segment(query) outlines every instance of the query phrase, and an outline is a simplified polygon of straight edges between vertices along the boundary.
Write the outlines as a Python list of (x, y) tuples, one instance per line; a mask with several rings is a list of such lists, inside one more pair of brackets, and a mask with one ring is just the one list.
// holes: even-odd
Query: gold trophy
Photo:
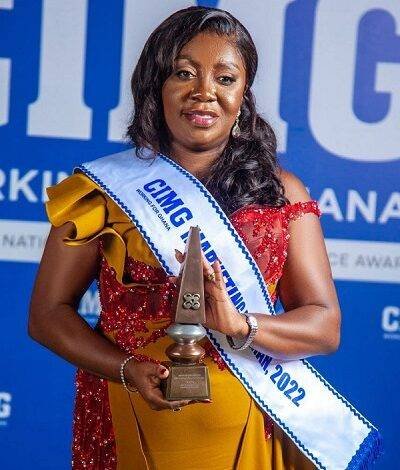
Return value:
[(207, 367), (202, 361), (205, 351), (198, 343), (206, 334), (206, 330), (202, 325), (205, 321), (204, 285), (200, 236), (200, 227), (191, 227), (185, 250), (185, 256), (180, 273), (180, 287), (174, 322), (167, 328), (166, 333), (175, 342), (166, 349), (166, 354), (172, 362), (165, 365), (169, 368), (169, 376), (161, 384), (165, 398), (170, 401), (186, 399), (201, 400), (210, 399), (210, 389), (209, 376)]

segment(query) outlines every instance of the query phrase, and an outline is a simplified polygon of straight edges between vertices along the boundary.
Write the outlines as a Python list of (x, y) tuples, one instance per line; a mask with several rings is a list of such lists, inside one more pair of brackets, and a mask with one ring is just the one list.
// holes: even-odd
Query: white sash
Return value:
[[(239, 311), (275, 314), (267, 288), (257, 264), (217, 202), (196, 178), (167, 157), (160, 155), (153, 161), (137, 159), (132, 149), (79, 165), (75, 170), (83, 172), (107, 193), (131, 219), (167, 273), (176, 275), (180, 269), (174, 255), (174, 248), (183, 249), (188, 230), (193, 225), (199, 225), (203, 238), (203, 250), (210, 263), (217, 258), (221, 260), (228, 293)], [(208, 330), (208, 337), (235, 375), (262, 409), (283, 429), (303, 453), (320, 469), (362, 469), (380, 453), (381, 437), (376, 429), (305, 360), (279, 361), (273, 359), (260, 350), (250, 348), (243, 351), (233, 351), (228, 345), (225, 335), (213, 330)]]

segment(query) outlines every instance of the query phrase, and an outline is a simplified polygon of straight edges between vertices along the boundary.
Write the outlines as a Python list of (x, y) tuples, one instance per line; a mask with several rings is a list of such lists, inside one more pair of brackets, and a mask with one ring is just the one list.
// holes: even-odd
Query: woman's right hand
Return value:
[(135, 387), (152, 410), (160, 411), (168, 408), (169, 410), (179, 408), (189, 404), (192, 400), (166, 401), (160, 388), (161, 380), (167, 378), (169, 374), (168, 369), (162, 365), (146, 361), (142, 362), (131, 360), (125, 365), (125, 377), (131, 386)]

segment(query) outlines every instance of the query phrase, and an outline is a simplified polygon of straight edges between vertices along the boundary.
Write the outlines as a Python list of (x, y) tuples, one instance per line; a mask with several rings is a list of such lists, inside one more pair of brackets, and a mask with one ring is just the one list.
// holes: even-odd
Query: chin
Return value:
[(216, 147), (216, 143), (214, 139), (210, 139), (210, 138), (205, 137), (202, 139), (194, 139), (189, 143), (188, 147), (189, 147), (195, 151), (203, 151), (210, 150)]
[(188, 139), (188, 143), (191, 147), (195, 148), (199, 148), (199, 150), (209, 150), (221, 145), (221, 143), (225, 141), (226, 137), (222, 136), (217, 133), (213, 132), (206, 132), (202, 131), (193, 135)]

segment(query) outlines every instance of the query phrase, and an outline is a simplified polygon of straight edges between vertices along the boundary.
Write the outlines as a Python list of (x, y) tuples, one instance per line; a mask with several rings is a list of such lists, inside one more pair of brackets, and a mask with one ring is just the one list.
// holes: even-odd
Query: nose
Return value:
[(195, 85), (191, 93), (191, 99), (198, 101), (207, 101), (207, 102), (216, 100), (216, 91), (215, 86), (210, 78), (204, 77), (199, 77), (196, 81)]

